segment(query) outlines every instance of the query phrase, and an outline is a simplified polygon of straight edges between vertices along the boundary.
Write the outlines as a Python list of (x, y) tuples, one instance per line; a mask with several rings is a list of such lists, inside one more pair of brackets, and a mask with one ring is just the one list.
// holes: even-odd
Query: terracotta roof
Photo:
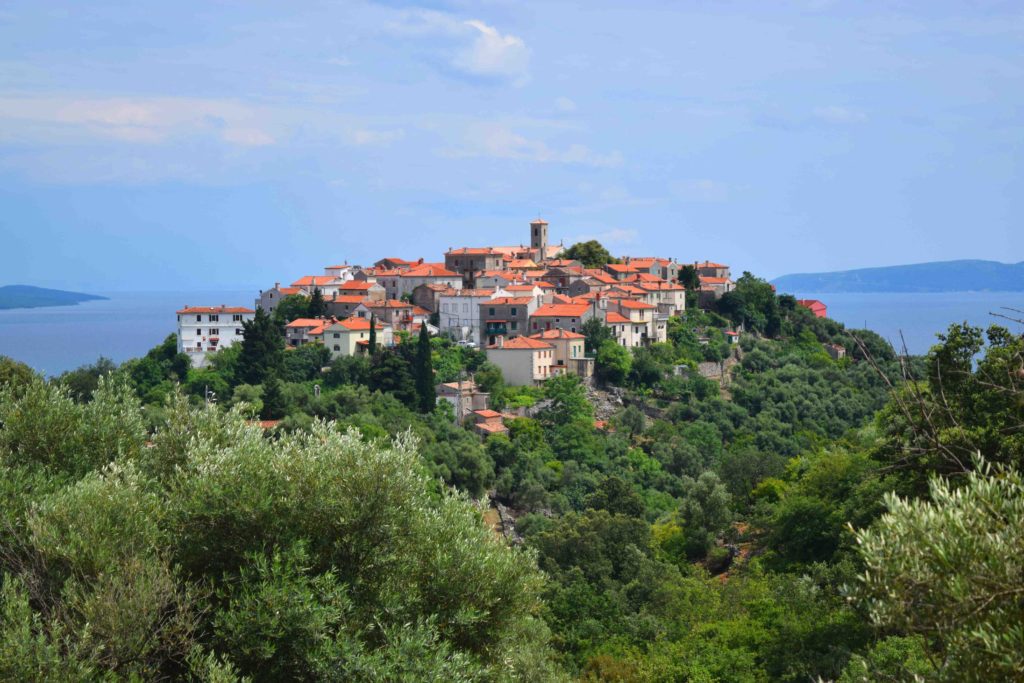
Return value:
[(527, 337), (520, 336), (509, 340), (504, 341), (504, 346), (492, 345), (487, 348), (499, 350), (503, 349), (522, 350), (536, 350), (553, 348), (551, 344)]
[(609, 311), (606, 315), (606, 323), (627, 324), (631, 322), (630, 320), (619, 313), (613, 311)]
[(462, 247), (464, 248), (451, 249), (445, 254), (460, 255), (504, 255), (506, 251), (492, 247), (476, 247), (478, 248)]
[(664, 280), (658, 276), (648, 273), (637, 273), (637, 274), (629, 276), (626, 281), (633, 282), (663, 282)]
[(390, 300), (379, 301), (365, 300), (362, 305), (369, 309), (396, 309), (413, 308), (412, 304), (400, 300), (388, 299)]
[(254, 310), (242, 307), (233, 307), (223, 306), (211, 307), (205, 306), (191, 307), (187, 306), (177, 311), (177, 314), (250, 314), (255, 313)]
[(489, 432), (504, 432), (509, 431), (507, 427), (503, 424), (499, 423), (478, 423), (474, 425), (474, 428)]
[(589, 309), (589, 304), (547, 304), (537, 309), (530, 317), (579, 317)]
[(512, 259), (508, 264), (508, 268), (513, 269), (537, 269), (537, 264), (531, 259)]
[(496, 411), (488, 409), (482, 409), (471, 411), (475, 414), (485, 418), (500, 417), (503, 415)]
[(732, 281), (728, 278), (722, 277), (700, 276), (700, 282), (703, 284), (725, 284)]
[(532, 292), (538, 285), (534, 284), (518, 284), (516, 285), (509, 285), (503, 288), (507, 291), (512, 292), (528, 291)]
[(655, 306), (650, 304), (633, 300), (620, 300), (617, 305), (623, 308), (638, 310), (651, 309), (657, 308)]
[[(370, 322), (368, 319), (355, 316), (338, 322), (335, 324), (340, 325), (350, 331), (368, 331), (370, 328)], [(379, 321), (375, 321), (377, 329), (383, 329), (384, 325)]]
[(481, 304), (482, 306), (491, 305), (528, 305), (533, 301), (533, 297), (499, 297), (483, 303)]
[(339, 290), (364, 291), (369, 289), (378, 283), (359, 280), (350, 280), (343, 283), (339, 286)]
[(367, 300), (364, 296), (358, 295), (336, 295), (328, 301), (335, 303), (341, 303), (358, 304)]
[(706, 261), (702, 263), (696, 263), (695, 266), (697, 268), (728, 268), (728, 266), (724, 264), (717, 263)]
[(636, 272), (637, 268), (628, 264), (607, 264), (605, 268), (612, 271), (617, 272), (627, 273), (632, 272)]
[(585, 335), (561, 329), (550, 329), (536, 334), (530, 335), (531, 338), (540, 339), (584, 339)]
[(468, 297), (487, 297), (494, 294), (495, 290), (491, 288), (478, 288), (474, 289), (452, 289), (443, 296)]
[(297, 287), (281, 287), (277, 289), (281, 293), (285, 295), (289, 295), (304, 294), (304, 291)]
[(540, 287), (542, 289), (553, 289), (556, 287), (552, 284), (544, 281), (538, 281), (533, 283), (536, 287)]
[(304, 276), (292, 283), (292, 287), (316, 286), (336, 283), (338, 279), (334, 276)]
[(301, 328), (309, 328), (322, 327), (325, 323), (329, 323), (333, 321), (320, 319), (299, 318), (289, 322), (286, 326), (286, 328), (300, 329)]

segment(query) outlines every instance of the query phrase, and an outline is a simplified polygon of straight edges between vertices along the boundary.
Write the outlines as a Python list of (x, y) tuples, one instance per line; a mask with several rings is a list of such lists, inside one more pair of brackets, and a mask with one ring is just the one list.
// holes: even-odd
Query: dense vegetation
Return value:
[[(507, 386), (481, 353), (439, 339), (405, 338), (396, 350), (334, 361), (318, 345), (283, 351), (279, 325), (263, 315), (246, 327), (246, 343), (217, 353), (209, 369), (195, 370), (175, 351), (174, 338), (121, 368), (102, 361), (47, 382), (10, 360), (0, 361), (1, 510), (0, 678), (259, 680), (457, 680), (712, 681), (1015, 680), (1024, 678), (1024, 595), (1020, 587), (1024, 510), (1020, 469), (1024, 452), (1024, 340), (1003, 328), (952, 327), (926, 358), (899, 358), (877, 335), (818, 318), (747, 273), (713, 311), (691, 311), (671, 321), (669, 342), (630, 352), (614, 345), (598, 324), (584, 329), (602, 387), (595, 393), (572, 376), (549, 379), (542, 389)], [(453, 380), (470, 372), (498, 405), (523, 416), (508, 421), (509, 433), (482, 440), (427, 395), (434, 382)], [(517, 519), (512, 538), (500, 537), (484, 524), (487, 494)], [(746, 330), (738, 346), (723, 333), (738, 324)], [(726, 372), (721, 383), (701, 376), (710, 365)], [(846, 358), (830, 356), (825, 345), (845, 346)], [(265, 431), (255, 418), (281, 420)]]

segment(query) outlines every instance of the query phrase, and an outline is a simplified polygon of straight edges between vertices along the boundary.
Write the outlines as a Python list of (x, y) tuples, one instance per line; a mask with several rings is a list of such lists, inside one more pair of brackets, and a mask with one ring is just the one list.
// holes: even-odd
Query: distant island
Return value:
[(96, 295), (23, 285), (0, 286), (0, 310), (75, 305), (84, 301), (99, 300), (104, 300), (108, 297)]
[(982, 260), (956, 260), (951, 261), (871, 268), (825, 273), (792, 274), (779, 277), (771, 282), (782, 292), (842, 293), (869, 293), (874, 292), (919, 293), (971, 291), (1024, 291), (1024, 262), (1011, 264)]

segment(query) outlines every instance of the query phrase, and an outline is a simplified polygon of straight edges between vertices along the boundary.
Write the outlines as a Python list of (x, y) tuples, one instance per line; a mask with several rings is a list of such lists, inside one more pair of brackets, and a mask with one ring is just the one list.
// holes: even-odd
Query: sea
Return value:
[[(109, 299), (68, 306), (5, 310), (0, 311), (0, 354), (12, 357), (47, 375), (54, 375), (94, 362), (102, 356), (119, 363), (144, 354), (176, 330), (176, 310), (189, 305), (222, 305), (252, 307), (257, 292), (253, 290), (227, 291), (98, 292)], [(854, 328), (868, 327), (880, 334), (900, 350), (904, 344), (911, 354), (924, 354), (936, 341), (936, 336), (954, 322), (965, 322), (985, 328), (992, 324), (1001, 324), (1018, 333), (1024, 333), (1024, 326), (1000, 318), (996, 313), (1024, 319), (1011, 309), (1024, 310), (1024, 292), (884, 293), (829, 293), (797, 292), (798, 298), (819, 299), (828, 306), (828, 316)]]
[(20, 361), (49, 376), (95, 362), (99, 357), (106, 357), (118, 363), (141, 356), (176, 331), (176, 311), (187, 306), (216, 306), (220, 305), (253, 307), (258, 290), (192, 291), (91, 292), (108, 298), (104, 300), (82, 302), (76, 305), (20, 309), (0, 310), (0, 353)]

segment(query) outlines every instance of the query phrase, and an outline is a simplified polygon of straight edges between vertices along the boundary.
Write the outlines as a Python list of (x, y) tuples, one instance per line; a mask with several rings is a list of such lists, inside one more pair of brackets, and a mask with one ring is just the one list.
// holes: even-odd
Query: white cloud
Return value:
[(829, 106), (819, 107), (813, 110), (813, 115), (817, 118), (828, 123), (839, 124), (848, 124), (864, 122), (867, 118), (866, 113), (840, 106), (831, 105)]
[(669, 187), (670, 191), (676, 198), (688, 201), (714, 202), (723, 201), (728, 197), (728, 187), (720, 182), (708, 179), (691, 179), (670, 182)]
[(449, 156), (460, 157), (485, 157), (534, 161), (545, 163), (560, 163), (604, 167), (615, 166), (621, 163), (621, 155), (617, 152), (606, 154), (600, 154), (581, 144), (572, 144), (562, 149), (554, 148), (542, 140), (528, 138), (501, 124), (493, 123), (472, 125), (465, 132), (461, 147), (447, 151)]
[(250, 107), (231, 100), (162, 97), (144, 98), (80, 98), (52, 96), (48, 97), (0, 97), (0, 128), (13, 137), (20, 137), (22, 142), (52, 143), (56, 140), (103, 138), (134, 144), (160, 144), (185, 135), (212, 134), (229, 144), (244, 146), (262, 146), (274, 143), (274, 137), (261, 126), (259, 113)]
[(461, 20), (451, 14), (429, 10), (414, 10), (401, 13), (398, 21), (393, 22), (386, 28), (391, 32), (401, 36), (427, 38), (434, 36), (444, 36), (455, 44), (446, 46), (448, 65), (458, 71), (471, 76), (511, 81), (518, 86), (525, 85), (529, 79), (528, 73), (530, 52), (523, 39), (517, 36), (501, 33), (499, 29), (478, 19)]
[(469, 20), (463, 24), (478, 32), (471, 44), (459, 52), (451, 63), (454, 67), (470, 74), (481, 76), (507, 78), (519, 85), (524, 85), (528, 80), (529, 51), (522, 39), (510, 34), (501, 34), (497, 29), (478, 20)]
[(558, 111), (567, 113), (575, 111), (577, 107), (576, 103), (568, 97), (561, 96), (555, 99), (555, 106)]
[(381, 130), (359, 129), (351, 132), (349, 138), (351, 143), (357, 145), (385, 145), (400, 139), (404, 136), (404, 130), (400, 129), (392, 130)]

